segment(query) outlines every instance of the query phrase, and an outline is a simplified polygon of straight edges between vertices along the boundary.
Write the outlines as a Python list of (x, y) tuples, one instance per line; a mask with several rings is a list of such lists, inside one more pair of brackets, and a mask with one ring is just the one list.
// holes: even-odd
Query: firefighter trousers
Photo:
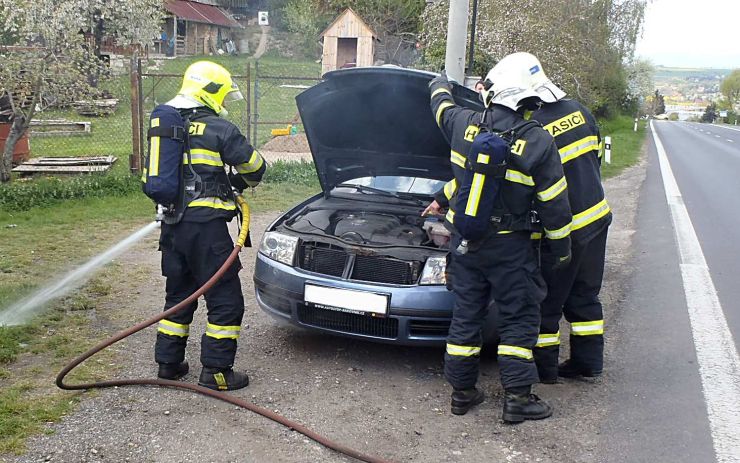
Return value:
[[(448, 333), (445, 357), (445, 376), (454, 389), (469, 389), (475, 386), (478, 377), (480, 354), (482, 340), (481, 331), (487, 316), (496, 316), (499, 337), (498, 356), (502, 386), (506, 388), (530, 385), (538, 381), (537, 370), (533, 360), (532, 350), (536, 343), (540, 320), (539, 305), (544, 296), (544, 283), (541, 278), (529, 232), (514, 232), (506, 234), (493, 234), (477, 247), (463, 254), (452, 251), (448, 273), (455, 296), (455, 303), (451, 325)], [(453, 251), (457, 243), (453, 240)]]
[[(185, 299), (205, 283), (223, 264), (233, 249), (233, 243), (228, 231), (227, 224), (222, 218), (205, 222), (181, 222), (175, 225), (162, 224), (159, 244), (162, 255), (162, 273), (166, 278), (165, 311)], [(201, 362), (204, 367), (224, 369), (233, 367), (244, 309), (244, 301), (238, 273), (242, 266), (237, 259), (224, 275), (205, 295), (208, 322), (201, 343)], [(198, 304), (196, 300), (186, 308), (159, 322), (155, 348), (155, 360), (159, 363), (178, 363), (183, 361), (191, 323)]]
[(542, 256), (542, 272), (547, 285), (547, 295), (541, 305), (541, 323), (540, 332), (534, 354), (540, 377), (550, 379), (557, 378), (560, 341), (559, 322), (563, 315), (571, 325), (570, 342), (570, 351), (571, 361), (579, 367), (601, 372), (603, 368), (604, 325), (602, 307), (599, 297), (603, 276), (608, 226), (586, 243), (572, 246), (572, 259), (569, 265), (563, 269), (553, 270), (554, 257), (543, 245)]

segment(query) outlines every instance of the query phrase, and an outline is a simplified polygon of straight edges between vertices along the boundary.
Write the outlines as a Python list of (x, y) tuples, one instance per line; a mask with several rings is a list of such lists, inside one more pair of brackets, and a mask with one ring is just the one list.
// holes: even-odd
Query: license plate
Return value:
[(369, 314), (374, 316), (379, 315), (384, 316), (388, 314), (389, 297), (388, 295), (369, 292), (327, 287), (309, 284), (305, 284), (304, 298), (306, 303), (318, 308), (360, 314)]

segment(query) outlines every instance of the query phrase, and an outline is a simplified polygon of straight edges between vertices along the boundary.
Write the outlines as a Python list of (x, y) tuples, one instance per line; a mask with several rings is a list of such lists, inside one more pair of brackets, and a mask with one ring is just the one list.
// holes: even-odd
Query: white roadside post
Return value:
[(637, 132), (638, 122), (638, 118), (635, 118), (634, 123), (634, 132)]
[(461, 84), (464, 84), (465, 76), (465, 58), (466, 42), (468, 26), (468, 10), (469, 4), (468, 0), (450, 0), (449, 15), (447, 34), (445, 69), (449, 78)]
[(612, 163), (611, 162), (611, 137), (607, 135), (604, 139), (604, 161), (608, 164)]

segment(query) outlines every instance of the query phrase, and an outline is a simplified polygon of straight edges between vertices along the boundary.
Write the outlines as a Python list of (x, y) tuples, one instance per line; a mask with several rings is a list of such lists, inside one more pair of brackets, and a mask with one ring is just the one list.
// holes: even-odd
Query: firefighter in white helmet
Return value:
[[(556, 270), (552, 269), (553, 252), (547, 242), (542, 243), (542, 272), (548, 287), (548, 293), (541, 305), (541, 328), (534, 354), (541, 382), (555, 383), (558, 377), (599, 376), (603, 369), (604, 324), (602, 307), (599, 297), (603, 276), (607, 234), (612, 215), (603, 190), (600, 173), (601, 159), (601, 138), (595, 118), (584, 106), (575, 100), (566, 98), (566, 94), (548, 78), (538, 59), (530, 53), (516, 53), (511, 56), (512, 64), (519, 74), (526, 77), (528, 89), (536, 94), (541, 102), (533, 112), (525, 113), (525, 117), (540, 122), (554, 138), (558, 149), (568, 187), (568, 194), (573, 216), (571, 236), (572, 250), (572, 261), (569, 266)], [(570, 358), (558, 365), (560, 341), (559, 322), (563, 314), (570, 325)]]
[[(535, 124), (526, 124), (522, 113), (536, 100), (537, 94), (528, 88), (526, 77), (505, 58), (487, 74), (482, 95), (487, 109), (482, 113), (455, 105), (451, 87), (444, 74), (430, 82), (432, 111), (441, 130), (451, 146), (451, 162), (455, 177), (437, 195), (425, 212), (437, 212), (448, 207), (447, 220), (454, 233), (448, 276), (456, 300), (445, 353), (445, 376), (452, 386), (451, 407), (452, 414), (463, 414), (484, 400), (483, 393), (476, 388), (482, 339), (481, 329), (490, 307), (495, 307), (499, 336), (498, 357), (504, 391), (503, 420), (509, 422), (546, 418), (552, 414), (551, 407), (531, 392), (531, 386), (539, 381), (532, 351), (536, 343), (539, 326), (539, 304), (544, 296), (544, 289), (530, 235), (544, 226), (547, 240), (558, 251), (558, 265), (564, 265), (569, 261), (571, 216), (561, 164), (552, 137)], [(475, 152), (476, 141), (484, 131), (503, 133), (520, 131), (512, 136), (512, 146), (501, 171), (480, 167), (490, 181), (500, 181), (500, 188), (494, 199), (481, 196), (471, 202), (466, 188), (474, 189), (475, 185), (466, 185), (471, 164), (487, 163), (488, 156)], [(464, 216), (476, 216), (486, 201), (494, 212), (484, 218), (484, 236), (463, 246), (458, 218)]]

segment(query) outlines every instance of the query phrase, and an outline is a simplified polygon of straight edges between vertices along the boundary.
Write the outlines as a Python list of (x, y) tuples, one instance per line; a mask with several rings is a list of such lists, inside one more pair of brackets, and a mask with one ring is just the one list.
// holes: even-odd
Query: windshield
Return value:
[(407, 193), (423, 195), (433, 195), (443, 187), (445, 183), (444, 181), (414, 177), (398, 176), (379, 176), (375, 177), (362, 177), (346, 181), (345, 183), (370, 187), (394, 193)]

